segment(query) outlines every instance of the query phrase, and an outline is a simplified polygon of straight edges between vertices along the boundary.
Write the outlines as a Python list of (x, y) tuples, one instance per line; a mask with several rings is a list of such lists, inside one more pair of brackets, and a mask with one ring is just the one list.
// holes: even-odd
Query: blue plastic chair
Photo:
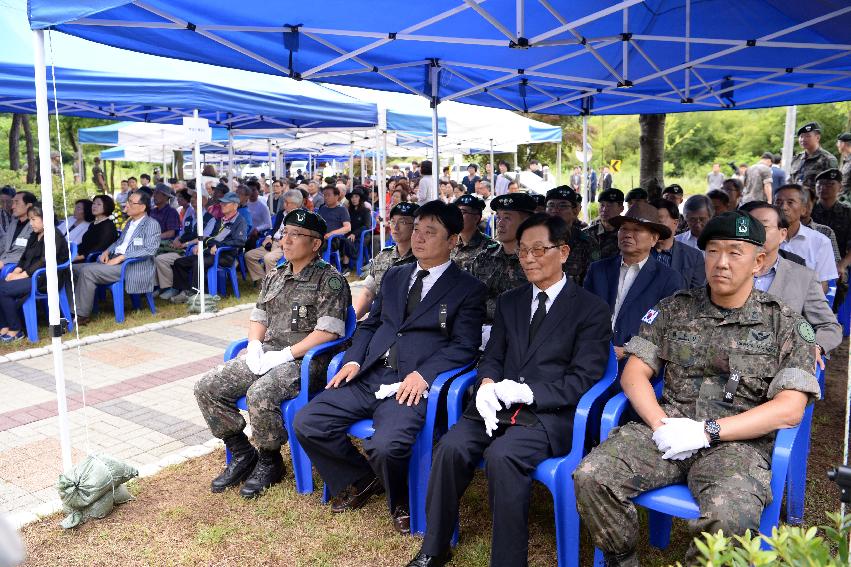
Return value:
[[(812, 419), (814, 404), (809, 404), (806, 409), (804, 417), (798, 427), (799, 431), (794, 444), (787, 485), (786, 504), (786, 523), (793, 525), (799, 525), (803, 523), (807, 468), (811, 437)], [(821, 398), (824, 399), (825, 387), (825, 371), (818, 367), (816, 374), (821, 390)]]
[[(39, 293), (37, 284), (39, 276), (46, 273), (46, 268), (39, 268), (31, 276), (31, 290), (29, 295), (23, 303), (22, 308), (24, 316), (28, 340), (33, 343), (38, 342), (38, 334), (37, 301), (45, 302), (48, 297), (47, 293)], [(60, 309), (64, 318), (68, 321), (68, 330), (73, 330), (73, 324), (70, 307), (68, 301), (64, 284), (58, 290)], [(70, 255), (69, 260), (57, 266), (57, 270), (60, 271), (69, 269), (71, 260), (77, 255), (77, 244), (71, 241), (70, 248)]]
[(336, 267), (338, 271), (342, 272), (341, 256), (339, 250), (335, 251), (332, 250), (332, 245), (333, 241), (338, 239), (341, 240), (341, 246), (344, 245), (345, 235), (338, 234), (330, 237), (324, 244), (325, 247), (322, 253), (322, 257), (324, 261)]
[(837, 279), (833, 279), (828, 281), (828, 288), (826, 293), (826, 297), (827, 301), (831, 308), (833, 308), (834, 303), (837, 291)]
[[(99, 299), (105, 296), (105, 291), (110, 290), (113, 300), (116, 323), (123, 323), (125, 319), (124, 286), (126, 270), (128, 266), (138, 262), (152, 260), (152, 256), (144, 256), (125, 259), (121, 264), (121, 271), (119, 279), (111, 284), (107, 284), (99, 285), (95, 296)], [(153, 291), (144, 294), (147, 300), (149, 308), (152, 314), (156, 314)], [(135, 310), (140, 308), (140, 294), (130, 294), (132, 306)], [(93, 313), (98, 311), (99, 307), (99, 301), (95, 301), (93, 308)]]
[(0, 281), (5, 280), (5, 277), (15, 269), (17, 265), (16, 261), (15, 263), (8, 263), (3, 265), (2, 269), (0, 269)]
[[(670, 535), (673, 517), (688, 519), (696, 519), (700, 517), (700, 510), (686, 484), (674, 484), (645, 492), (634, 498), (633, 503), (648, 509), (650, 540), (651, 545), (660, 549), (666, 548), (670, 542)], [(772, 475), (771, 484), (772, 502), (763, 511), (760, 522), (760, 533), (769, 535), (779, 522), (780, 510), (795, 442), (801, 425), (792, 428), (779, 430), (776, 435), (771, 464)], [(606, 440), (613, 428), (619, 425), (629, 402), (624, 393), (619, 393), (606, 404), (601, 423), (601, 440)], [(604, 565), (602, 553), (598, 548), (595, 552), (594, 565), (600, 567)], [(659, 380), (654, 385), (657, 397), (661, 396), (663, 381)], [(811, 412), (805, 412), (802, 422), (811, 418)]]
[[(309, 350), (302, 359), (301, 368), (301, 389), (295, 398), (281, 402), (281, 410), (284, 426), (288, 434), (293, 469), (297, 492), (304, 494), (311, 493), (313, 489), (313, 481), (311, 463), (306, 453), (300, 444), (293, 430), (293, 421), (297, 412), (308, 403), (312, 397), (309, 389), (310, 379), (309, 370), (312, 359), (316, 356), (326, 352), (342, 344), (351, 338), (356, 326), (356, 319), (354, 310), (350, 305), (348, 309), (344, 336), (339, 339), (319, 345)], [(230, 344), (226, 350), (224, 356), (225, 363), (234, 358), (247, 347), (248, 339), (241, 339)], [(235, 404), (239, 409), (247, 411), (247, 402), (245, 397), (240, 397)], [(231, 458), (230, 452), (226, 450), (226, 459), (229, 463)]]
[[(430, 387), (427, 401), (426, 420), (413, 446), (408, 469), (409, 505), (411, 534), (424, 534), (426, 525), (425, 502), (431, 468), (436, 419), (442, 392), (449, 383), (460, 380), (467, 381), (475, 379), (476, 372), (471, 363), (466, 366), (441, 373), (435, 379)], [(372, 418), (355, 422), (348, 430), (349, 435), (362, 439), (371, 438), (375, 432)], [(345, 353), (340, 353), (331, 360), (327, 374), (329, 382), (338, 371)], [(327, 502), (328, 496), (327, 485), (323, 491), (323, 502)]]
[(371, 237), (373, 232), (373, 228), (365, 228), (361, 230), (358, 240), (358, 248), (359, 252), (356, 261), (356, 272), (358, 276), (362, 276), (364, 267), (368, 264), (372, 257), (371, 242)]
[[(605, 401), (604, 397), (618, 378), (618, 366), (614, 350), (610, 347), (610, 354), (606, 370), (601, 379), (581, 397), (575, 411), (571, 449), (567, 455), (548, 459), (542, 462), (533, 473), (532, 478), (544, 484), (552, 494), (554, 505), (558, 566), (563, 567), (579, 565), (580, 533), (580, 522), (577, 510), (572, 474), (586, 453), (586, 430), (589, 424), (588, 417), (595, 405)], [(470, 377), (466, 375), (453, 381), (449, 388), (447, 399), (448, 427), (452, 426), (462, 417), (464, 406), (464, 394), (475, 381), (476, 375), (474, 371)], [(457, 523), (452, 543), (457, 545), (458, 535), (458, 528)], [(423, 507), (425, 503), (423, 494)]]
[(233, 260), (232, 264), (228, 267), (220, 266), (220, 256), (222, 252), (235, 250), (235, 248), (230, 246), (217, 246), (213, 264), (206, 272), (208, 293), (211, 295), (219, 295), (224, 296), (226, 292), (226, 284), (229, 279), (234, 294), (236, 298), (240, 298), (240, 294), (237, 277), (237, 271), (238, 257)]

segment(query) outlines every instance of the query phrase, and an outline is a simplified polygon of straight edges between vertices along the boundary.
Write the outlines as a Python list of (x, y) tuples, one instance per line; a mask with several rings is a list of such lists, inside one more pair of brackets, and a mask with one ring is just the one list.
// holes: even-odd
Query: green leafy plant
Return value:
[[(727, 537), (720, 531), (714, 534), (704, 532), (699, 538), (695, 538), (695, 544), (700, 553), (697, 564), (707, 567), (759, 567), (763, 566), (790, 567), (844, 567), (849, 565), (849, 536), (851, 536), (851, 515), (827, 514), (831, 524), (820, 526), (814, 526), (807, 529), (785, 525), (773, 529), (771, 536), (753, 535), (749, 530), (742, 536)], [(767, 550), (762, 549), (763, 541), (771, 548)]]

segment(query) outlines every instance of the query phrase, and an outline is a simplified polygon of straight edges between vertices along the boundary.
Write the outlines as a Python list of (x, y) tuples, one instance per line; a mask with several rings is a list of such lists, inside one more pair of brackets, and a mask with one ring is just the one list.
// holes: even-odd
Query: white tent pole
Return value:
[(379, 189), (379, 203), (380, 235), (380, 240), (382, 248), (386, 245), (386, 230), (385, 221), (387, 218), (386, 195), (387, 185), (385, 181), (387, 153), (387, 134), (385, 130), (382, 135), (383, 147), (383, 165), (381, 169), (381, 183)]
[[(495, 180), (497, 168), (494, 162), (494, 151), (493, 138), (490, 138), (490, 152), (489, 152), (491, 168), (491, 177), (490, 181), (491, 185), (491, 191), (495, 193), (496, 187)], [(522, 0), (518, 0), (518, 6), (522, 6)], [(519, 7), (520, 13), (522, 13), (522, 8)]]
[(229, 187), (233, 186), (234, 172), (234, 149), (233, 145), (234, 141), (232, 129), (229, 128), (228, 131), (228, 177)]
[(268, 178), (271, 179), (273, 172), (272, 149), (272, 144), (271, 139), (267, 139), (267, 162), (269, 169), (269, 173)]
[(439, 73), (440, 69), (436, 64), (432, 64), (429, 70), (430, 74), (431, 92), (432, 97), (431, 101), (432, 111), (432, 140), (433, 160), (432, 169), (433, 173), (441, 171), (440, 167), (439, 146), (439, 128), (438, 105), (439, 83)]
[[(56, 386), (58, 423), (63, 470), (70, 470), (72, 463), (70, 433), (61, 342), (61, 334), (55, 231), (47, 229), (44, 234), (49, 324), (51, 331), (51, 342)], [(33, 31), (34, 65), (39, 165), (41, 181), (41, 193), (45, 228), (55, 226), (50, 151), (50, 140), (46, 74), (43, 30)]]
[(350, 192), (353, 188), (354, 184), (354, 141), (353, 136), (350, 140), (349, 166), (349, 172), (348, 179), (349, 177), (348, 189)]
[(560, 185), (561, 178), (562, 172), (562, 142), (557, 143), (556, 168), (556, 184)]
[[(201, 176), (201, 166), (200, 143), (196, 134), (193, 146), (193, 170), (195, 175), (196, 185), (196, 228), (198, 239), (198, 244), (196, 245), (198, 265), (197, 267), (199, 280), (197, 288), (200, 294), (200, 312), (205, 313), (205, 297), (204, 299), (206, 274), (204, 269), (203, 240), (203, 214), (202, 193), (205, 189)], [(198, 111), (196, 108), (193, 112), (193, 118), (197, 120), (199, 115)]]
[(582, 193), (584, 193), (584, 201), (585, 205), (582, 209), (582, 216), (584, 221), (588, 223), (589, 217), (589, 206), (588, 199), (589, 197), (587, 184), (588, 160), (588, 139), (588, 115), (583, 113), (582, 120), (582, 146), (583, 150), (582, 181), (584, 187), (582, 187)]
[(366, 172), (366, 158), (365, 151), (362, 147), (360, 151), (361, 157), (361, 185), (365, 184)]
[(784, 134), (784, 141), (782, 151), (781, 167), (789, 174), (792, 159), (794, 154), (794, 137), (796, 122), (797, 106), (786, 106), (786, 118)]

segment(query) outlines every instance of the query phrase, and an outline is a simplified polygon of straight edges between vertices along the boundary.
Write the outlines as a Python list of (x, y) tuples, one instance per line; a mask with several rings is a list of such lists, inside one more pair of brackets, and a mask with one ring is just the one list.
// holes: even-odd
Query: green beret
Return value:
[(490, 206), (492, 210), (496, 211), (498, 210), (534, 213), (537, 206), (535, 199), (527, 194), (518, 192), (518, 193), (507, 194), (496, 197), (491, 201)]
[(832, 169), (828, 169), (818, 174), (815, 179), (816, 182), (824, 180), (825, 181), (833, 181), (842, 182), (842, 174), (839, 169), (833, 168)]
[(698, 248), (703, 251), (710, 240), (737, 240), (751, 243), (761, 247), (765, 242), (765, 230), (762, 224), (747, 213), (740, 211), (729, 211), (712, 218), (706, 225), (698, 240)]
[(579, 194), (570, 187), (566, 185), (563, 185), (550, 190), (546, 194), (546, 201), (555, 200), (565, 200), (577, 205), (581, 204), (582, 198)]
[(821, 129), (818, 122), (811, 122), (806, 124), (799, 128), (796, 135), (800, 135), (806, 133), (815, 131), (821, 133)]
[(284, 219), (284, 225), (288, 226), (292, 225), (301, 227), (319, 233), (323, 238), (327, 230), (327, 225), (324, 219), (320, 216), (312, 212), (301, 209), (295, 209), (287, 214)]
[(837, 137), (837, 141), (846, 142), (851, 142), (851, 132), (844, 132), (846, 133), (842, 133)]
[(455, 204), (459, 206), (465, 206), (473, 208), (481, 212), (483, 211), (486, 205), (484, 200), (472, 194), (464, 194), (454, 201)]
[(606, 202), (623, 204), (625, 199), (624, 194), (621, 190), (615, 188), (611, 188), (599, 193), (597, 200), (599, 202)]

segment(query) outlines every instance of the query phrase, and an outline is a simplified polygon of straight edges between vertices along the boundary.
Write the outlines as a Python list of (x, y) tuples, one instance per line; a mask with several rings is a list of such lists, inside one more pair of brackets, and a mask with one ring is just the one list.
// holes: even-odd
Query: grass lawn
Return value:
[[(257, 501), (245, 502), (234, 489), (214, 496), (209, 490), (209, 481), (218, 473), (224, 460), (223, 450), (166, 469), (152, 477), (131, 482), (135, 500), (119, 507), (105, 520), (93, 521), (71, 532), (58, 527), (61, 516), (53, 515), (22, 530), (29, 550), (28, 566), (123, 565), (172, 565), (401, 566), (419, 549), (419, 539), (395, 535), (383, 499), (374, 498), (361, 510), (334, 516), (321, 502), (319, 489), (309, 496), (297, 495), (291, 475)], [(828, 365), (827, 397), (816, 406), (806, 502), (806, 524), (813, 525), (826, 520), (825, 513), (838, 510), (838, 490), (824, 475), (829, 468), (841, 462), (847, 354), (847, 341)], [(461, 541), (455, 552), (454, 565), (475, 567), (489, 564), (490, 522), (485, 479), (480, 472), (461, 504)], [(555, 566), (555, 540), (551, 498), (542, 486), (536, 485), (531, 506), (530, 565)], [(664, 552), (645, 548), (641, 550), (644, 565), (665, 565), (682, 559), (689, 541), (684, 522), (676, 521), (671, 547)], [(591, 565), (591, 550), (587, 534), (583, 533), (582, 565)]]

